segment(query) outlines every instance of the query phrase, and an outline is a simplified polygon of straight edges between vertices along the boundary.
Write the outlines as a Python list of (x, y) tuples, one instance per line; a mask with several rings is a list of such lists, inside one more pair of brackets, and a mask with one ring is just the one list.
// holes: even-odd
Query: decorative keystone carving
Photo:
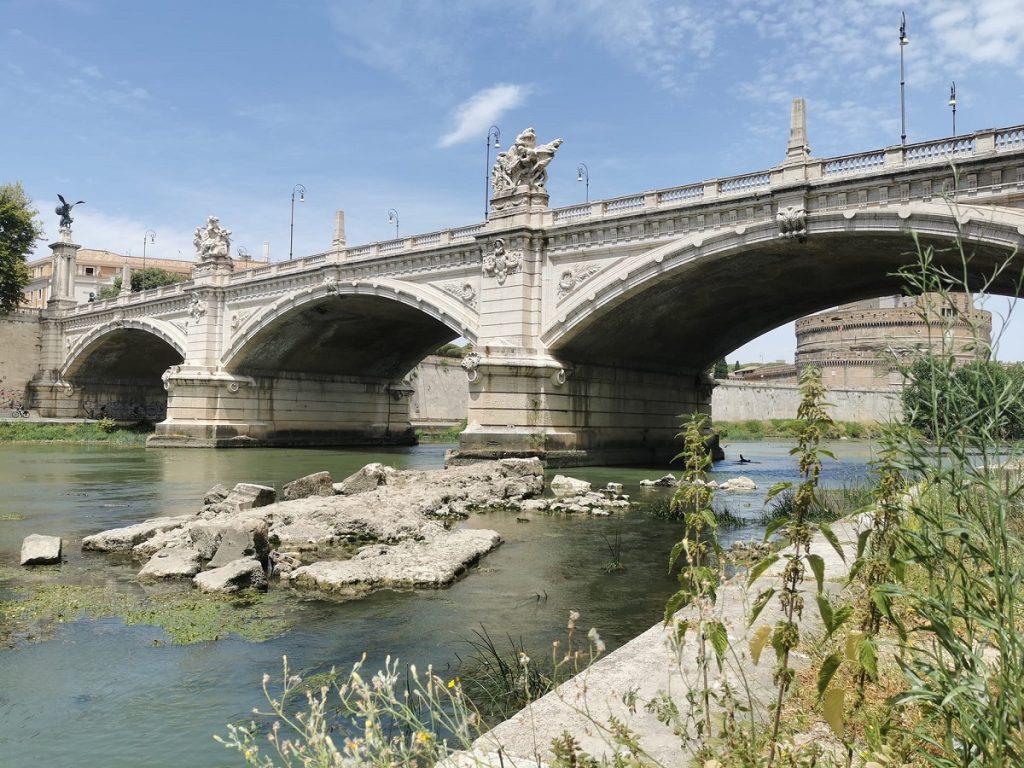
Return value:
[(207, 311), (207, 302), (197, 294), (192, 294), (188, 313), (197, 325), (198, 324)]
[(558, 285), (558, 297), (560, 300), (564, 298), (578, 286), (601, 270), (597, 265), (576, 264), (562, 272)]
[(476, 292), (471, 282), (462, 282), (452, 281), (442, 285), (442, 290), (458, 299), (471, 308), (476, 308)]
[(462, 359), (461, 366), (467, 373), (467, 377), (470, 382), (476, 381), (479, 376), (478, 368), (481, 361), (481, 356), (477, 353), (473, 352), (468, 354)]
[(325, 275), (323, 279), (323, 286), (329, 294), (339, 295), (339, 284), (337, 278), (332, 275)]
[(806, 209), (789, 206), (784, 211), (780, 210), (777, 214), (776, 219), (780, 230), (780, 234), (786, 237), (795, 238), (800, 242), (804, 242), (807, 237), (807, 214)]
[(507, 252), (504, 239), (499, 238), (495, 240), (493, 253), (484, 256), (482, 267), (483, 274), (488, 277), (495, 276), (499, 284), (503, 284), (508, 275), (519, 271), (522, 261), (522, 251)]
[(112, 324), (117, 327), (122, 328), (124, 325), (124, 317), (123, 312), (119, 311), (115, 311), (113, 315), (112, 320)]

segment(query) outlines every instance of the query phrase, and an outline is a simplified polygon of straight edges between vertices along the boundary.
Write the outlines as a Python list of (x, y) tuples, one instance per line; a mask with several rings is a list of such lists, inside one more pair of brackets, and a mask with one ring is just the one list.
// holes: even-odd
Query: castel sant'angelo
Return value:
[(795, 361), (797, 372), (810, 365), (820, 368), (825, 383), (832, 386), (873, 387), (901, 386), (904, 382), (899, 367), (909, 364), (914, 357), (925, 352), (943, 350), (953, 355), (959, 365), (984, 357), (991, 338), (991, 312), (974, 308), (971, 296), (964, 294), (939, 295), (926, 294), (919, 297), (892, 296), (856, 302), (799, 319), (796, 323), (796, 345)]
[(919, 297), (890, 296), (855, 302), (799, 319), (795, 325), (796, 345), (795, 364), (770, 364), (740, 372), (737, 378), (747, 381), (795, 383), (804, 367), (815, 366), (821, 370), (823, 382), (829, 387), (878, 388), (900, 387), (905, 382), (901, 370), (912, 362), (914, 357), (923, 353), (944, 350), (953, 355), (958, 366), (984, 357), (991, 340), (991, 312), (974, 308), (972, 298), (965, 294), (926, 294)]

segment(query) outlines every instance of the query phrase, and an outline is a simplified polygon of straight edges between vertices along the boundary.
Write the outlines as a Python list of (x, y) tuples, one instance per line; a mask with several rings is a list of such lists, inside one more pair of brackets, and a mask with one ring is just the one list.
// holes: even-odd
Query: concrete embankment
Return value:
[[(639, 743), (650, 756), (664, 766), (689, 766), (692, 755), (678, 736), (643, 705), (667, 694), (683, 714), (688, 710), (687, 691), (698, 688), (695, 633), (691, 628), (681, 646), (673, 641), (673, 630), (659, 624), (593, 664), (589, 668), (476, 740), (473, 755), (462, 755), (450, 761), (451, 766), (483, 765), (507, 768), (538, 768), (552, 759), (551, 742), (566, 732), (573, 735), (582, 749), (597, 758), (610, 758), (617, 750), (608, 728), (613, 717), (639, 736)], [(777, 691), (773, 685), (774, 655), (768, 647), (756, 666), (749, 657), (749, 639), (760, 626), (773, 625), (781, 616), (775, 599), (770, 602), (752, 628), (747, 623), (749, 604), (757, 594), (771, 585), (778, 586), (783, 564), (780, 560), (750, 588), (743, 573), (720, 588), (714, 615), (726, 626), (735, 656), (729, 653), (723, 674), (740, 696), (750, 690), (755, 717), (764, 722)], [(828, 591), (838, 591), (848, 572), (848, 566), (820, 533), (813, 541), (811, 551), (824, 559)], [(856, 520), (848, 520), (832, 525), (849, 561), (853, 559), (858, 531)], [(812, 606), (805, 609), (800, 631), (805, 642), (821, 629), (820, 617)], [(807, 657), (799, 651), (793, 654), (794, 665), (807, 664)], [(687, 609), (677, 614), (680, 619), (694, 619), (694, 611)], [(814, 592), (813, 578), (804, 587), (807, 593)], [(712, 661), (713, 679), (720, 677)]]

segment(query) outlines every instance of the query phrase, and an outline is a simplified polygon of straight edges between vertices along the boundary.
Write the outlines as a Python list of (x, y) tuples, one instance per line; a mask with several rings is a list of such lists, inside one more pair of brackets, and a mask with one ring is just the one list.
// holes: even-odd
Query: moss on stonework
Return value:
[[(0, 647), (48, 639), (57, 625), (82, 619), (95, 620), (120, 616), (127, 625), (144, 624), (161, 627), (173, 644), (188, 644), (212, 641), (234, 636), (250, 642), (261, 642), (283, 633), (287, 629), (288, 597), (282, 593), (248, 593), (237, 597), (203, 593), (184, 587), (153, 594), (112, 590), (108, 587), (65, 583), (22, 581), (0, 595)], [(12, 569), (1, 569), (0, 582), (10, 578)]]

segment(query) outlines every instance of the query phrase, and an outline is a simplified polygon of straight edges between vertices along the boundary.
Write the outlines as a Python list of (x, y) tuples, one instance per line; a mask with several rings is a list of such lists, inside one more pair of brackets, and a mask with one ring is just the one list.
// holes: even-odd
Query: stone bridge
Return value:
[[(709, 364), (745, 342), (787, 321), (836, 304), (900, 291), (896, 269), (915, 260), (916, 240), (935, 247), (937, 260), (960, 269), (956, 241), (970, 253), (970, 276), (994, 293), (1018, 294), (1022, 269), (998, 271), (998, 265), (1021, 247), (1024, 230), (1024, 127), (1018, 126), (822, 160), (809, 155), (802, 101), (796, 100), (786, 157), (773, 169), (563, 208), (549, 209), (543, 170), (560, 142), (537, 147), (528, 130), (495, 168), (493, 205), (487, 221), (465, 227), (330, 251), (237, 273), (226, 254), (202, 256), (189, 282), (76, 306), (69, 300), (75, 250), (69, 229), (54, 245), (54, 297), (44, 312), (43, 369), (33, 382), (33, 405), (45, 416), (148, 417), (159, 422), (151, 446), (196, 446), (412, 443), (405, 376), (421, 359), (446, 341), (464, 337), (476, 350), (462, 362), (469, 381), (468, 423), (457, 452), (462, 458), (534, 454), (560, 464), (664, 461), (672, 456), (680, 413), (710, 408)], [(540, 160), (535, 177), (499, 173), (522, 144)]]

